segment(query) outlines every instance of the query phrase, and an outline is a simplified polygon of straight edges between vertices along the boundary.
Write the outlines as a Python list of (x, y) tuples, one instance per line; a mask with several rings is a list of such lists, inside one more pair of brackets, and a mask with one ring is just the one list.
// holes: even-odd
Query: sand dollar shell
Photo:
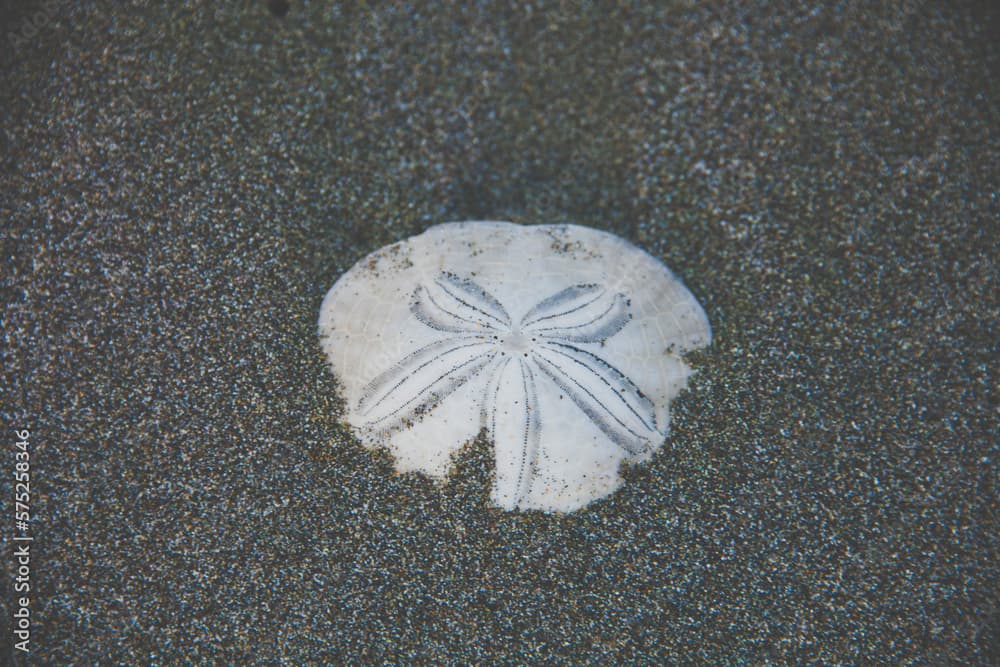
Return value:
[(419, 471), (441, 479), (447, 475), (453, 454), (485, 429), (494, 444), (495, 462), (492, 501), (499, 507), (570, 512), (620, 487), (619, 463), (646, 459), (666, 440), (670, 401), (684, 388), (690, 371), (681, 354), (708, 344), (712, 335), (706, 315), (694, 297), (663, 263), (611, 233), (573, 225), (524, 226), (503, 222), (460, 222), (438, 225), (421, 234), (375, 251), (347, 271), (326, 294), (319, 316), (319, 338), (347, 400), (346, 421), (366, 447), (388, 447), (400, 471)]

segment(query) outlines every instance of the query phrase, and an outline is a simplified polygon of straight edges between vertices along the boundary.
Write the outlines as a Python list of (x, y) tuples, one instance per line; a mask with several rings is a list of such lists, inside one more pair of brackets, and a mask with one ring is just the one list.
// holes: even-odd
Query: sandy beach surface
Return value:
[[(288, 3), (95, 3), (44, 2), (0, 11), (0, 244), (2, 255), (2, 655), (8, 664), (775, 665), (1000, 665), (1000, 528), (998, 524), (1000, 280), (1000, 12), (986, 2), (681, 2), (657, 3)], [(618, 493), (567, 516), (489, 508), (490, 444), (482, 439), (465, 449), (447, 486), (393, 473), (389, 456), (364, 450), (342, 424), (337, 384), (317, 344), (316, 319), (324, 293), (345, 270), (369, 252), (441, 221), (488, 218), (527, 223), (570, 222), (612, 231), (667, 262), (704, 305), (716, 338), (689, 360), (699, 371), (673, 409), (670, 441)], [(15, 523), (16, 465), (30, 459), (29, 526)], [(29, 654), (15, 647), (22, 609), (30, 612)], [(14, 592), (25, 565), (30, 592)]]

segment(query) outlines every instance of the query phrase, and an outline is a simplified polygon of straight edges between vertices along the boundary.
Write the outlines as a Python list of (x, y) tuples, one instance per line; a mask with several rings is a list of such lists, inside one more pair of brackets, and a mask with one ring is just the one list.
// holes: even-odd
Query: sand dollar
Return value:
[(620, 487), (619, 464), (647, 459), (667, 438), (670, 401), (685, 387), (690, 370), (681, 354), (708, 344), (712, 335), (705, 313), (691, 293), (663, 263), (623, 239), (606, 232), (574, 225), (523, 226), (504, 222), (458, 222), (434, 226), (422, 234), (379, 249), (357, 263), (337, 281), (323, 300), (319, 320), (320, 341), (347, 400), (346, 421), (365, 446), (389, 448), (400, 471), (419, 471), (443, 480), (449, 471), (453, 454), (486, 429), (496, 455), (491, 500), (501, 508), (572, 511)]

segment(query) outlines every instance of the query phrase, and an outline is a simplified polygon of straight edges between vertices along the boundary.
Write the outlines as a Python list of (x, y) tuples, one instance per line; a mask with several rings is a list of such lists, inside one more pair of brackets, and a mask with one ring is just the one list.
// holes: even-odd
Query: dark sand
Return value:
[[(3, 656), (10, 658), (14, 428), (32, 430), (32, 654), (16, 664), (687, 664), (1000, 664), (998, 483), (1000, 178), (997, 11), (982, 4), (917, 2), (821, 4), (809, 11), (773, 3), (676, 2), (661, 9), (585, 9), (551, 1), (504, 12), (458, 4), (386, 9), (371, 3), (293, 3), (283, 19), (262, 3), (103, 4), (92, 11), (57, 2), (1, 13), (3, 348)], [(315, 340), (315, 321), (324, 291), (363, 254), (441, 221), (484, 217), (533, 222), (571, 221), (614, 231), (667, 261), (702, 302), (716, 331), (713, 347), (691, 359), (701, 372), (676, 406), (670, 442), (614, 496), (568, 517), (487, 508), (489, 450), (483, 441), (465, 453), (457, 480), (441, 490), (422, 478), (395, 476), (386, 457), (364, 452), (338, 422), (337, 387)]]

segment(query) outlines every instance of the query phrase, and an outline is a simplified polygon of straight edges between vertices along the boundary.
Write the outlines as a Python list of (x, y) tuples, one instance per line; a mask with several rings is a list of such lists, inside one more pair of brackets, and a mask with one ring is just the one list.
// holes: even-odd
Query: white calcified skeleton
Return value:
[(669, 401), (684, 387), (689, 370), (679, 354), (710, 342), (709, 322), (693, 297), (662, 263), (612, 234), (572, 225), (521, 226), (497, 221), (441, 224), (418, 236), (376, 251), (347, 272), (328, 293), (320, 313), (320, 338), (348, 399), (347, 421), (367, 446), (388, 446), (402, 471), (419, 470), (441, 479), (447, 474), (451, 455), (485, 427), (496, 452), (493, 502), (502, 507), (571, 511), (618, 488), (621, 460), (645, 460), (666, 438)]

